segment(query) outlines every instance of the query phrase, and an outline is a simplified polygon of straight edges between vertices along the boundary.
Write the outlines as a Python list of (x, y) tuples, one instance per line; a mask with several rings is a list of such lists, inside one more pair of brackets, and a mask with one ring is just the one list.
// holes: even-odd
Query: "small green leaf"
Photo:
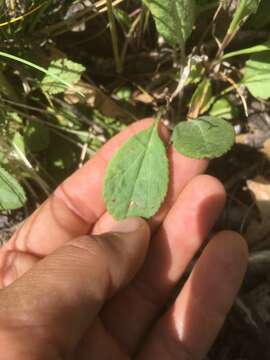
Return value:
[(255, 14), (257, 11), (261, 0), (239, 0), (239, 3), (236, 10), (234, 15), (230, 26), (228, 32), (228, 34), (232, 34), (236, 32), (240, 27), (245, 20), (252, 14)]
[(64, 84), (74, 85), (79, 81), (82, 74), (85, 70), (85, 67), (80, 64), (74, 62), (67, 59), (59, 59), (57, 60), (53, 60), (50, 64), (48, 69), (47, 74), (43, 79), (41, 83), (41, 87), (43, 91), (48, 93), (50, 95), (55, 95), (63, 92), (69, 87)]
[(0, 167), (0, 210), (14, 210), (20, 208), (24, 205), (26, 201), (26, 197), (25, 193), (23, 189), (14, 177), (7, 172), (4, 168)]
[(124, 31), (128, 32), (132, 24), (131, 18), (130, 18), (128, 13), (121, 9), (116, 7), (114, 7), (113, 12), (116, 18), (122, 27)]
[(142, 131), (127, 141), (114, 156), (108, 167), (105, 179), (104, 188), (104, 197), (108, 210), (115, 218), (119, 220), (134, 216), (140, 216), (146, 218), (152, 217), (159, 209), (166, 196), (168, 187), (168, 161), (165, 147), (158, 134), (157, 123), (155, 123), (149, 129)]
[(234, 144), (235, 136), (234, 128), (227, 122), (225, 120), (209, 116), (199, 117), (197, 120), (181, 122), (175, 127), (173, 135), (173, 143), (176, 150), (186, 156), (199, 159), (206, 158), (214, 158), (219, 157), (229, 151)]
[(239, 115), (238, 109), (231, 103), (227, 97), (222, 97), (215, 102), (211, 109), (209, 114), (214, 117), (220, 117), (227, 120), (230, 120)]
[(173, 46), (179, 46), (184, 47), (186, 41), (191, 34), (192, 30), (195, 20), (195, 0), (144, 0), (145, 3), (154, 17), (157, 29), (160, 34)]
[(254, 54), (263, 52), (270, 51), (270, 41), (267, 41), (266, 43), (258, 45), (248, 48), (246, 48), (228, 53), (223, 56), (222, 59), (223, 60), (237, 56)]
[(251, 94), (255, 97), (266, 99), (270, 98), (270, 51), (258, 54), (254, 56), (248, 61), (246, 63), (245, 72), (243, 82), (247, 87)]

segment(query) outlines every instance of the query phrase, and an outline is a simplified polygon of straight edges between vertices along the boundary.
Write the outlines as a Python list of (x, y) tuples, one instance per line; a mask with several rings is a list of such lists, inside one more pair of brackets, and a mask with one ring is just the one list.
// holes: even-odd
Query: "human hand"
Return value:
[[(102, 196), (102, 182), (108, 161), (117, 148), (131, 135), (149, 126), (152, 120), (145, 120), (134, 124), (113, 139), (90, 161), (62, 184), (50, 198), (34, 213), (0, 251), (0, 315), (0, 338), (1, 360), (113, 359), (118, 360), (133, 358), (139, 360), (203, 359), (218, 332), (231, 306), (244, 276), (247, 260), (247, 248), (245, 242), (238, 234), (231, 232), (220, 232), (209, 241), (177, 298), (171, 306), (167, 306), (175, 288), (193, 256), (204, 243), (209, 232), (223, 208), (225, 197), (224, 189), (216, 179), (202, 174), (207, 166), (207, 162), (189, 159), (175, 152), (172, 147), (168, 149), (171, 167), (170, 189), (165, 203), (157, 215), (147, 223), (143, 220), (136, 218), (116, 223), (106, 211)], [(163, 127), (162, 135), (166, 142), (168, 135)]]

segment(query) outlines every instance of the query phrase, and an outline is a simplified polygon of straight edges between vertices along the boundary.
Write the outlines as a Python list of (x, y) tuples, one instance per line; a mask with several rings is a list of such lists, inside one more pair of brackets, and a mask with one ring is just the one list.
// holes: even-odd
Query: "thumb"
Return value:
[[(132, 279), (144, 261), (149, 244), (150, 232), (148, 225), (144, 220), (137, 218), (131, 218), (117, 224), (112, 232), (97, 236), (85, 236), (67, 243), (52, 254), (42, 260), (27, 273), (8, 287), (0, 292), (0, 342), (3, 347), (3, 342), (7, 344), (5, 348), (14, 351), (27, 354), (28, 345), (32, 355), (35, 346), (38, 355), (44, 352), (44, 344), (53, 344), (55, 348), (69, 352), (73, 350), (86, 330), (94, 320), (105, 301)], [(15, 347), (22, 347), (18, 351)]]

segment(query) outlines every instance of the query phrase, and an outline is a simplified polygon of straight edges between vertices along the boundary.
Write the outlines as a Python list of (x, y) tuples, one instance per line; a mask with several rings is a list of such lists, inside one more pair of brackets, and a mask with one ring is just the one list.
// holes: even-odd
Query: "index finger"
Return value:
[(51, 253), (65, 242), (86, 234), (90, 232), (94, 224), (105, 211), (105, 206), (102, 195), (102, 184), (107, 165), (113, 154), (129, 137), (150, 126), (153, 120), (151, 119), (144, 119), (133, 124), (112, 139), (90, 160), (80, 169), (60, 185), (45, 203), (36, 211), (32, 215), (14, 235), (11, 239), (0, 251), (0, 271), (3, 264), (6, 251), (26, 252), (39, 257), (43, 257)]

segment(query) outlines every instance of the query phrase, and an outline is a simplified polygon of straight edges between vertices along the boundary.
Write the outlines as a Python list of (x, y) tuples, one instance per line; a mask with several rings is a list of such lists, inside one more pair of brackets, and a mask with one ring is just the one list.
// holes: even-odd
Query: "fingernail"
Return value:
[(136, 217), (132, 217), (125, 220), (116, 223), (112, 229), (113, 232), (126, 233), (130, 233), (134, 232), (144, 225), (145, 221), (143, 219)]

